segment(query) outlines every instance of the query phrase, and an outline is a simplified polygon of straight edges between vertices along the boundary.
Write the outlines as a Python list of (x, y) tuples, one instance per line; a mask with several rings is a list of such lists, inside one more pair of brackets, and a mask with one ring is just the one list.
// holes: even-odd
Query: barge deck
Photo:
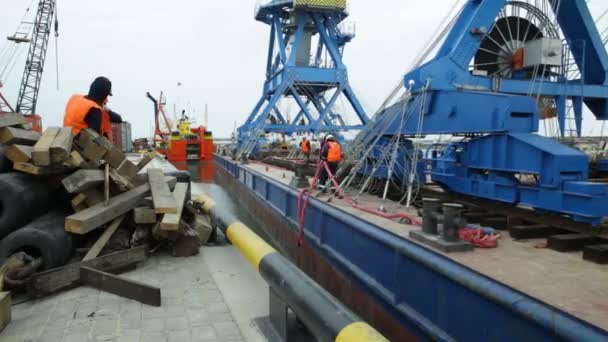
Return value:
[[(360, 211), (344, 200), (334, 199), (328, 204), (326, 196), (311, 200), (312, 212), (306, 219), (306, 243), (313, 245), (336, 269), (355, 278), (354, 285), (339, 285), (322, 278), (329, 275), (317, 274), (316, 281), (333, 287), (335, 296), (352, 305), (354, 295), (338, 293), (353, 286), (363, 287), (375, 301), (379, 299), (394, 317), (418, 317), (413, 329), (401, 320), (408, 331), (415, 331), (426, 323), (430, 323), (426, 328), (436, 329), (436, 338), (442, 340), (459, 339), (469, 334), (452, 324), (458, 321), (469, 326), (485, 323), (474, 320), (479, 315), (495, 315), (488, 322), (503, 318), (501, 313), (484, 311), (489, 309), (478, 303), (467, 302), (467, 298), (487, 297), (491, 306), (497, 303), (518, 314), (518, 318), (532, 321), (562, 338), (572, 338), (605, 336), (608, 325), (608, 302), (604, 299), (608, 293), (608, 267), (582, 260), (580, 252), (562, 253), (540, 247), (538, 239), (516, 241), (506, 233), (502, 235), (497, 249), (477, 249), (473, 252), (448, 254), (432, 250), (409, 238), (409, 232), (421, 228)], [(297, 191), (288, 187), (294, 172), (257, 162), (243, 165), (215, 156), (220, 167), (262, 200), (261, 205), (268, 207), (291, 223), (292, 234), (297, 235), (297, 226), (293, 220)], [(382, 199), (369, 195), (362, 195), (359, 202), (370, 208), (377, 208), (383, 203), (389, 213), (405, 211), (398, 203), (391, 202), (381, 203)], [(430, 283), (431, 277), (447, 277), (473, 293), (474, 297), (453, 290), (451, 285)], [(462, 311), (455, 307), (446, 308), (451, 304), (467, 304), (469, 317), (451, 318), (454, 322), (448, 324), (446, 315)], [(416, 251), (430, 252), (428, 263), (420, 260), (410, 260), (407, 255), (409, 246), (417, 246)], [(294, 250), (293, 244), (282, 242), (286, 252), (299, 260), (301, 267), (307, 269), (300, 252)], [(378, 230), (364, 233), (374, 238), (364, 242), (356, 228), (343, 228), (349, 224)], [(450, 270), (439, 271), (437, 255), (447, 259)], [(275, 239), (285, 240), (285, 232), (275, 233), (282, 228), (272, 227)], [(510, 334), (495, 335), (490, 328), (483, 336), (504, 339)], [(420, 274), (419, 265), (430, 269), (438, 274)], [(309, 218), (310, 215), (318, 216), (321, 209), (329, 218)], [(336, 209), (351, 216), (344, 218), (332, 209)], [(368, 314), (358, 311), (360, 315), (372, 322)], [(501, 326), (512, 325), (503, 320)], [(399, 336), (398, 334), (384, 333), (388, 336)], [(277, 199), (284, 201), (284, 205), (278, 203)], [(385, 265), (373, 264), (386, 261)], [(417, 215), (413, 210), (408, 214)]]

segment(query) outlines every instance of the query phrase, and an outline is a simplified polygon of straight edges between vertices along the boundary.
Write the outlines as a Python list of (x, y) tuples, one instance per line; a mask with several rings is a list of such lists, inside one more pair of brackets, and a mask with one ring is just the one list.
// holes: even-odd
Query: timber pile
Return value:
[(137, 163), (130, 161), (124, 153), (104, 137), (89, 129), (82, 131), (76, 138), (69, 128), (48, 128), (41, 134), (28, 129), (25, 119), (20, 114), (1, 114), (0, 119), (0, 143), (7, 146), (5, 155), (13, 164), (13, 170), (45, 179), (63, 188), (68, 195), (66, 202), (74, 212), (65, 219), (65, 231), (72, 235), (83, 236), (76, 241), (86, 241), (75, 248), (84, 255), (77, 263), (31, 275), (27, 282), (28, 292), (37, 297), (46, 295), (81, 284), (90, 285), (152, 305), (160, 305), (160, 290), (152, 288), (109, 274), (132, 267), (135, 263), (143, 261), (150, 250), (154, 251), (167, 246), (174, 256), (184, 257), (198, 254), (200, 247), (207, 242), (212, 230), (209, 221), (195, 210), (189, 198), (188, 183), (178, 183), (176, 178), (167, 176), (159, 169), (148, 169), (144, 172), (140, 172), (154, 158), (154, 154), (147, 154)]

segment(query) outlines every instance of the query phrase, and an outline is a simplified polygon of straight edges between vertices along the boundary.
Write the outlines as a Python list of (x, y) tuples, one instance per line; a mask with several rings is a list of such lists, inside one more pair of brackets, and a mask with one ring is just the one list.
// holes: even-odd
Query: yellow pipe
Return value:
[[(226, 231), (226, 235), (229, 241), (233, 244), (255, 269), (259, 274), (261, 261), (269, 255), (279, 253), (242, 222), (223, 222), (228, 225)], [(340, 331), (335, 340), (337, 342), (385, 342), (389, 341), (371, 326), (365, 322), (357, 321), (346, 326)], [(198, 203), (205, 213), (210, 214), (211, 210), (215, 207), (215, 201), (210, 197), (206, 195), (199, 195), (194, 198), (194, 202)]]

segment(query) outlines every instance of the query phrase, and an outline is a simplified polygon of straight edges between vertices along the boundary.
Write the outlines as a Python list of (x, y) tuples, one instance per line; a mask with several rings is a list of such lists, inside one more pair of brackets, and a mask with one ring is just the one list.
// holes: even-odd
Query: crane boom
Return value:
[(40, 0), (38, 6), (36, 17), (34, 23), (32, 36), (23, 76), (17, 101), (16, 111), (25, 115), (34, 115), (36, 111), (36, 107), (40, 85), (45, 63), (47, 49), (51, 31), (56, 4), (56, 0)]

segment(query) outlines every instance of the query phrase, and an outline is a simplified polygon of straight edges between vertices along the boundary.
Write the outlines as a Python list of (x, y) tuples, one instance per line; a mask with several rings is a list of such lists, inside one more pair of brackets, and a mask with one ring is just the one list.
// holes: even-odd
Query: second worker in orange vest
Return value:
[(112, 123), (122, 123), (122, 117), (118, 114), (106, 109), (105, 106), (109, 96), (112, 96), (112, 84), (110, 80), (104, 77), (97, 77), (91, 85), (87, 96), (77, 95), (73, 95), (67, 103), (64, 118), (64, 127), (71, 127), (74, 134), (79, 134), (81, 130), (89, 128), (106, 137), (113, 142), (112, 131)]
[(306, 158), (306, 162), (309, 162), (310, 160), (311, 148), (311, 144), (309, 140), (305, 137), (304, 137), (301, 142), (300, 145), (301, 150), (304, 155)]
[[(336, 174), (339, 164), (342, 159), (342, 155), (341, 146), (336, 140), (334, 136), (330, 135), (326, 139), (326, 143), (323, 145), (321, 153), (321, 159), (326, 162), (333, 177)], [(324, 168), (322, 171), (320, 177), (320, 185), (324, 186), (327, 181), (329, 176)]]

